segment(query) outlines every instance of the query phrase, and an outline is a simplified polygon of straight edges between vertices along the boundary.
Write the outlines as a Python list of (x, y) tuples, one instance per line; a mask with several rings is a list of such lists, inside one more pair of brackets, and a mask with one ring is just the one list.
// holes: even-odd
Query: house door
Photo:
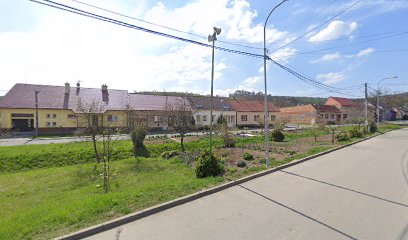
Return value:
[(12, 122), (13, 130), (18, 130), (16, 131), (24, 132), (33, 131), (34, 127), (34, 119), (12, 119)]
[(337, 121), (338, 123), (341, 122), (341, 114), (337, 114)]

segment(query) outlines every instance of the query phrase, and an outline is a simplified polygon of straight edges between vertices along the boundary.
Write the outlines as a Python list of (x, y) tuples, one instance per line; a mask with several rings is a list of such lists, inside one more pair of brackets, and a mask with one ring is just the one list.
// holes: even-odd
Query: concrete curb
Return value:
[(247, 176), (236, 180), (232, 180), (224, 184), (197, 192), (193, 194), (189, 195), (158, 205), (109, 221), (83, 229), (73, 233), (55, 238), (58, 240), (73, 240), (85, 238), (101, 232), (106, 231), (130, 222), (155, 214), (163, 211), (195, 200), (246, 182), (281, 170), (304, 162), (330, 153), (344, 148), (370, 139), (389, 132), (382, 133), (361, 139), (354, 142), (350, 143), (319, 153), (297, 160), (281, 165), (277, 167)]

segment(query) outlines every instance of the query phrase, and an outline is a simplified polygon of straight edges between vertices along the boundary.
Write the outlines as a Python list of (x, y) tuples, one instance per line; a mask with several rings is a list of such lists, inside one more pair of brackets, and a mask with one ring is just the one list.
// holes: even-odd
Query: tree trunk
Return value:
[(333, 130), (332, 132), (332, 145), (334, 145), (335, 136), (335, 132)]
[(184, 135), (185, 134), (181, 133), (181, 143), (180, 141), (181, 145), (181, 148), (182, 152), (185, 152), (184, 143)]
[(96, 134), (94, 133), (92, 133), (92, 139), (94, 151), (96, 160), (97, 160), (97, 163), (100, 163), (99, 152), (98, 154), (96, 139)]

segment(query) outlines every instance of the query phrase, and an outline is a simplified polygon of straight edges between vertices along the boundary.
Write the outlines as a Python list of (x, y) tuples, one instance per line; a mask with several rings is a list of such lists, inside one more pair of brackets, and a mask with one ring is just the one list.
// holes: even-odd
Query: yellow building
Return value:
[[(38, 111), (38, 126), (39, 133), (64, 132), (69, 132), (87, 124), (80, 116), (88, 113), (92, 115), (92, 124), (99, 126), (126, 126), (126, 119), (124, 115), (124, 111), (128, 103), (128, 92), (125, 90), (108, 90), (107, 86), (103, 85), (101, 89), (91, 88), (81, 88), (79, 82), (76, 87), (71, 87), (67, 82), (64, 86), (35, 85), (29, 84), (16, 84), (10, 90), (0, 101), (0, 127), (6, 129), (11, 129), (19, 131), (33, 131), (36, 125), (36, 112)], [(39, 105), (36, 111), (36, 102)]]

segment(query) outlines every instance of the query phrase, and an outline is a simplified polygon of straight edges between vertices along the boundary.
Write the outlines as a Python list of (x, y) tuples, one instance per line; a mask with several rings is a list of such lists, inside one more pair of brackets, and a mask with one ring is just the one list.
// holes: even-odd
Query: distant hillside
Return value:
[[(309, 104), (324, 104), (327, 99), (326, 98), (310, 97), (303, 97), (281, 96), (274, 96), (268, 95), (268, 100), (278, 107), (284, 107), (300, 105)], [(264, 101), (264, 94), (261, 92), (257, 92), (259, 93), (238, 90), (234, 93), (229, 95), (229, 98), (243, 99), (248, 100), (257, 100)], [(190, 96), (201, 96), (203, 95), (193, 93), (177, 92), (150, 91), (137, 92), (134, 93), (150, 95), (169, 96), (178, 96), (183, 97), (187, 95)]]
[[(312, 97), (307, 97), (285, 96), (272, 96), (268, 94), (268, 100), (278, 107), (287, 107), (300, 105), (311, 104), (323, 104), (326, 102), (327, 98)], [(228, 96), (231, 98), (241, 99), (254, 100), (259, 100), (263, 101), (264, 99), (264, 95), (262, 92), (258, 92), (258, 93), (240, 90), (238, 90)]]
[[(406, 93), (391, 94), (383, 95), (385, 96), (380, 95), (380, 105), (386, 107), (395, 107), (393, 108), (403, 107), (403, 106), (408, 104), (408, 92), (404, 92)], [(376, 105), (377, 101), (377, 97), (376, 97), (375, 93), (371, 93), (369, 97), (369, 101), (371, 104)], [(358, 100), (362, 101), (365, 99), (360, 99)]]
[(149, 95), (166, 96), (174, 96), (183, 97), (187, 95), (190, 96), (200, 96), (202, 95), (193, 93), (179, 92), (173, 92), (155, 91), (139, 91), (141, 92), (134, 91), (134, 93), (141, 94)]

